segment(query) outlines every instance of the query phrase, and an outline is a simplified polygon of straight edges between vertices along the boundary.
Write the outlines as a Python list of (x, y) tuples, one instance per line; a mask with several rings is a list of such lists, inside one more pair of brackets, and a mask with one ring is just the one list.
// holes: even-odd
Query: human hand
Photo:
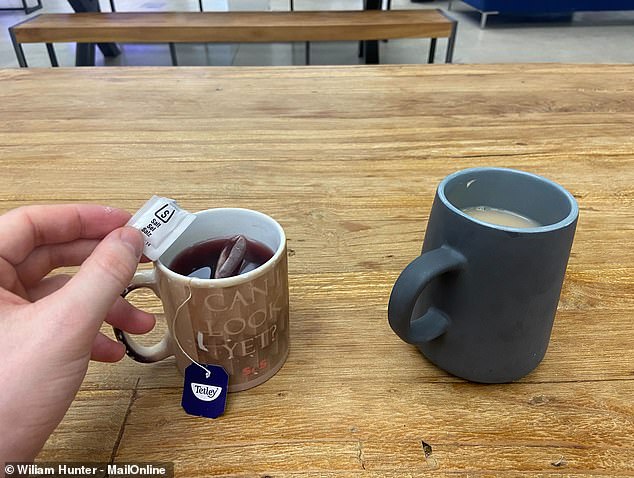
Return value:
[[(125, 347), (99, 332), (103, 321), (131, 333), (145, 333), (154, 327), (154, 317), (135, 308), (119, 296), (135, 272), (143, 247), (142, 236), (136, 229), (123, 227), (130, 217), (126, 211), (93, 205), (25, 206), (0, 216), (0, 391), (0, 463), (8, 461), (32, 461), (65, 414), (83, 381), (90, 359), (108, 362), (118, 361), (124, 356)], [(46, 276), (57, 267), (81, 265), (80, 269), (72, 278), (62, 275)]]

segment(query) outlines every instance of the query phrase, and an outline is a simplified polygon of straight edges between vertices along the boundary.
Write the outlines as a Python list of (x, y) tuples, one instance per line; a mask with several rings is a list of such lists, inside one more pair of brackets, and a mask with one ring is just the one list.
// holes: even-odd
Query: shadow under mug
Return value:
[[(444, 179), (438, 187), (428, 223), (421, 254), (404, 269), (393, 286), (388, 307), (388, 319), (391, 327), (402, 340), (415, 345), (434, 364), (452, 374), (475, 382), (502, 383), (517, 380), (532, 371), (543, 359), (548, 345), (578, 218), (578, 206), (572, 195), (557, 183), (533, 174), (505, 168), (474, 168), (457, 172)], [(520, 228), (495, 225), (469, 216), (462, 209), (479, 206), (507, 210), (537, 221), (538, 227)]]
[[(223, 366), (229, 375), (229, 392), (249, 389), (264, 382), (273, 376), (284, 364), (289, 350), (289, 303), (286, 237), (282, 228), (274, 219), (260, 212), (237, 208), (217, 208), (196, 213), (197, 218), (155, 264), (152, 270), (137, 272), (123, 295), (142, 287), (150, 289), (161, 299), (168, 327), (166, 334), (159, 343), (149, 347), (137, 344), (128, 333), (115, 328), (116, 338), (125, 345), (128, 356), (141, 363), (153, 363), (174, 355), (178, 369), (182, 372), (191, 362), (190, 358), (201, 364), (214, 364)], [(275, 253), (270, 260), (253, 270), (236, 276), (219, 279), (188, 278), (171, 270), (167, 267), (180, 252), (200, 242), (217, 238), (231, 237), (238, 234), (267, 246)]]

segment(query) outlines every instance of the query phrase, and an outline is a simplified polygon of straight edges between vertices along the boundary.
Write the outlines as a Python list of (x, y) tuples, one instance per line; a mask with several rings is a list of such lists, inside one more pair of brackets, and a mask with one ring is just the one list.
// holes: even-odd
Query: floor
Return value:
[[(634, 63), (634, 12), (612, 12), (578, 13), (573, 16), (540, 16), (534, 17), (490, 16), (485, 30), (479, 27), (479, 14), (463, 3), (454, 0), (452, 15), (460, 22), (454, 57), (455, 63), (556, 62), (595, 63)], [(304, 64), (305, 58), (304, 44), (215, 44), (211, 45), (178, 45), (177, 50), (180, 65), (279, 65)], [(104, 59), (98, 52), (97, 63), (111, 65), (170, 65), (170, 58), (167, 45), (123, 45), (123, 55), (113, 59)], [(428, 44), (427, 40), (414, 39), (410, 40), (394, 40), (380, 45), (381, 63), (420, 63), (425, 61)], [(359, 64), (356, 42), (312, 43), (311, 64)], [(205, 10), (287, 10), (289, 4), (288, 0), (204, 0)], [(197, 0), (116, 0), (117, 11), (158, 10), (198, 10)], [(18, 67), (7, 31), (8, 27), (25, 19), (24, 13), (19, 11), (1, 11), (0, 16), (0, 67)], [(295, 0), (295, 9), (350, 9), (361, 8), (361, 0)], [(25, 45), (25, 53), (30, 66), (50, 66), (44, 45)], [(410, 0), (393, 0), (392, 9), (446, 8), (449, 1), (439, 0), (413, 4)], [(55, 46), (61, 66), (71, 66), (74, 62), (74, 44), (57, 44)], [(66, 0), (43, 0), (44, 9), (34, 13), (71, 11)], [(440, 40), (437, 52), (437, 62), (444, 58), (445, 41)], [(20, 5), (19, 0), (2, 0), (3, 5)], [(102, 11), (109, 11), (109, 1), (101, 0)]]

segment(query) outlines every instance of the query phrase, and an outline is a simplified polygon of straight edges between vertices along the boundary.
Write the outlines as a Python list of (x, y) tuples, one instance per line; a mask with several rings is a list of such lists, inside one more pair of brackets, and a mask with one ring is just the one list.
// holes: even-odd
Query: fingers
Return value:
[(125, 346), (122, 344), (111, 339), (100, 332), (96, 336), (93, 342), (91, 352), (91, 359), (100, 362), (116, 362), (122, 359), (125, 354)]
[(11, 292), (22, 298), (26, 299), (28, 295), (14, 267), (11, 263), (0, 257), (0, 289)]
[[(156, 321), (154, 315), (141, 310), (129, 303), (125, 298), (118, 297), (104, 320), (112, 326), (133, 334), (143, 334), (150, 331), (154, 328)], [(58, 275), (43, 280), (35, 287), (29, 289), (29, 296), (32, 301), (37, 301), (47, 296), (60, 289), (70, 281), (71, 277), (66, 275)]]
[[(2, 306), (13, 305), (28, 305), (29, 301), (25, 297), (27, 298), (26, 291), (24, 295), (18, 295), (15, 293), (0, 287), (0, 303)], [(0, 313), (0, 320), (2, 320), (2, 313)]]
[(49, 205), (45, 206), (28, 206), (13, 210), (0, 217), (0, 256), (14, 264), (20, 264), (34, 248), (46, 244), (53, 244), (73, 241), (80, 238), (89, 239), (100, 239), (116, 228), (124, 225), (130, 219), (130, 214), (123, 210), (95, 205)]
[(131, 279), (136, 269), (143, 246), (143, 240), (140, 232), (130, 227), (124, 227), (110, 233), (84, 262), (76, 275), (61, 289), (41, 301), (58, 311), (57, 318), (78, 333), (83, 334), (85, 338), (93, 336)]
[(70, 276), (66, 275), (57, 275), (42, 279), (36, 286), (29, 288), (28, 293), (29, 299), (34, 302), (43, 298), (55, 292), (60, 289), (70, 280)]
[(154, 315), (138, 309), (122, 298), (119, 298), (111, 309), (106, 318), (106, 322), (115, 327), (133, 334), (143, 334), (151, 331), (154, 327), (156, 321)]
[(68, 243), (48, 245), (41, 246), (37, 248), (21, 263), (15, 267), (17, 273), (23, 285), (28, 288), (37, 283), (50, 272), (59, 267), (72, 266), (80, 265), (93, 251), (100, 242), (96, 239), (80, 239)]

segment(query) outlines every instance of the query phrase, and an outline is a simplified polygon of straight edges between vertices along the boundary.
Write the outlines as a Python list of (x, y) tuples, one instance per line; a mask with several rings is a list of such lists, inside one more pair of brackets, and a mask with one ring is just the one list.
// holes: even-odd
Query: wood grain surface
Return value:
[[(290, 282), (291, 352), (287, 363), (273, 379), (251, 390), (230, 395), (226, 415), (214, 421), (187, 416), (180, 407), (182, 380), (171, 360), (146, 366), (125, 359), (119, 364), (92, 364), (75, 404), (40, 456), (40, 460), (174, 461), (177, 477), (415, 477), (433, 471), (435, 476), (634, 476), (634, 133), (634, 66), (547, 65), (453, 66), (378, 66), (372, 67), (47, 69), (1, 70), (2, 112), (0, 116), (0, 210), (40, 203), (95, 202), (136, 210), (151, 194), (169, 195), (190, 211), (223, 206), (249, 207), (270, 214), (284, 226), (288, 237)], [(487, 386), (464, 382), (432, 366), (415, 348), (400, 341), (386, 323), (387, 299), (399, 271), (419, 253), (435, 189), (442, 177), (461, 168), (489, 165), (519, 168), (554, 179), (573, 193), (580, 205), (580, 219), (549, 349), (540, 367), (517, 383)], [(135, 292), (133, 299), (137, 305), (160, 313), (160, 303), (149, 293)]]
[(334, 11), (200, 12), (166, 12), (43, 14), (14, 28), (17, 40), (22, 43), (55, 42), (125, 42), (131, 43), (174, 42), (258, 42), (367, 40), (401, 38), (440, 38), (450, 36), (453, 23), (437, 10), (366, 10), (362, 11)]

